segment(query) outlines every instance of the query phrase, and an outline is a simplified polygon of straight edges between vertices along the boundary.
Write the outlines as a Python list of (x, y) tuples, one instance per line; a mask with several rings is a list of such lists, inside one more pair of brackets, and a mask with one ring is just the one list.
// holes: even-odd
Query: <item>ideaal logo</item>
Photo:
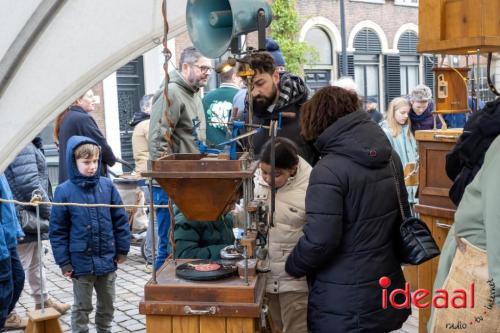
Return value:
[[(411, 293), (410, 292), (410, 285), (407, 281), (405, 284), (405, 289), (394, 289), (388, 296), (388, 292), (387, 288), (391, 285), (391, 279), (385, 276), (379, 279), (379, 284), (382, 288), (382, 308), (387, 310), (388, 302), (396, 309), (410, 308), (412, 304), (419, 309), (429, 307), (431, 305), (436, 308), (447, 308), (451, 305), (452, 308), (474, 308), (474, 283), (470, 282), (468, 291), (463, 288), (456, 289), (450, 294), (447, 290), (441, 289), (435, 289), (431, 302), (421, 302), (424, 298), (430, 295), (430, 291), (423, 289), (418, 289)], [(400, 299), (404, 299), (404, 302), (400, 303), (396, 302), (396, 296), (401, 295)]]
[[(438, 289), (434, 291), (431, 302), (421, 302), (424, 298), (430, 295), (430, 291), (423, 289), (418, 289), (410, 294), (410, 286), (408, 282), (405, 283), (405, 289), (395, 289), (389, 294), (387, 289), (391, 284), (391, 279), (385, 276), (379, 279), (379, 284), (382, 288), (382, 308), (387, 309), (389, 303), (396, 309), (410, 308), (412, 303), (416, 308), (426, 308), (432, 305), (433, 307), (438, 309), (451, 307), (457, 309), (461, 309), (468, 308), (473, 309), (475, 306), (475, 296), (474, 292), (475, 288), (474, 282), (469, 283), (469, 289), (459, 288), (452, 291), (451, 294), (445, 289)], [(489, 279), (487, 282), (490, 290), (488, 299), (480, 315), (474, 315), (473, 319), (466, 322), (459, 321), (455, 323), (447, 323), (446, 328), (451, 330), (466, 329), (485, 320), (489, 310), (493, 310), (495, 299), (495, 285), (493, 279)], [(404, 301), (400, 303), (396, 302), (396, 297)]]

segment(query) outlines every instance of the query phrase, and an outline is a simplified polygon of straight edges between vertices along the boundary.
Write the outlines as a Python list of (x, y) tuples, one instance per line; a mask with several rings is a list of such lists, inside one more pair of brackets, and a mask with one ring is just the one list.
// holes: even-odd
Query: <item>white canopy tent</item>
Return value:
[[(4, 170), (17, 153), (59, 113), (85, 91), (131, 60), (159, 44), (163, 35), (163, 21), (161, 11), (162, 0), (139, 1), (135, 0), (26, 0), (20, 1), (0, 0), (0, 93), (0, 170)], [(168, 20), (170, 27), (169, 39), (185, 31), (185, 10), (187, 0), (168, 0), (167, 5)]]

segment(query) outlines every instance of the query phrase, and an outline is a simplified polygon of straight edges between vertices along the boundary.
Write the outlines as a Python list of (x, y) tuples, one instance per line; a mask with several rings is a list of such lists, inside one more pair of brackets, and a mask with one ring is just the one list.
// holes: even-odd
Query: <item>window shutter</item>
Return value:
[(435, 76), (433, 71), (432, 69), (434, 65), (432, 64), (437, 62), (437, 57), (435, 56), (424, 56), (424, 84), (431, 88), (432, 91), (434, 91), (435, 80)]
[(359, 31), (356, 35), (354, 39), (354, 47), (357, 53), (368, 53), (372, 54), (381, 53), (382, 49), (381, 48), (381, 43), (379, 38), (375, 31), (369, 28), (364, 28)]
[(401, 54), (413, 54), (417, 53), (416, 48), (416, 46), (418, 42), (418, 37), (415, 32), (411, 31), (405, 31), (401, 36), (398, 41), (398, 50), (399, 50)]
[[(347, 75), (354, 79), (354, 55), (350, 54), (348, 54), (347, 57)], [(340, 53), (339, 52), (337, 56), (338, 58), (338, 62), (337, 60), (338, 66), (338, 77), (341, 77), (342, 75), (342, 64), (343, 66), (342, 59), (342, 54)]]
[(401, 96), (401, 89), (400, 66), (400, 55), (384, 55), (384, 65), (385, 71), (384, 75), (385, 87), (385, 105), (388, 106), (391, 100), (397, 97)]

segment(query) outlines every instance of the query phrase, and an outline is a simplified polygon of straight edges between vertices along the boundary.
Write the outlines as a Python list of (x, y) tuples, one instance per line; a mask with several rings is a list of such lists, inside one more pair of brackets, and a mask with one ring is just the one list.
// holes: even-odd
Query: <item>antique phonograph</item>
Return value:
[[(227, 148), (222, 150), (207, 148), (194, 134), (200, 154), (168, 154), (150, 163), (149, 171), (143, 175), (155, 180), (168, 193), (170, 200), (191, 221), (216, 221), (224, 212), (241, 187), (243, 194), (244, 225), (243, 233), (230, 250), (224, 253), (224, 259), (215, 261), (183, 259), (168, 259), (161, 268), (153, 270), (153, 277), (145, 286), (144, 298), (140, 305), (140, 313), (146, 314), (147, 332), (175, 332), (196, 326), (206, 332), (256, 332), (265, 330), (267, 309), (263, 302), (265, 287), (265, 275), (258, 272), (259, 262), (267, 256), (265, 246), (268, 226), (273, 224), (274, 200), (274, 190), (271, 191), (271, 205), (253, 199), (253, 177), (257, 166), (251, 140), (242, 140), (261, 131), (269, 131), (270, 139), (274, 140), (279, 129), (282, 115), (266, 126), (252, 124), (252, 96), (249, 92), (249, 122), (231, 121), (227, 123), (232, 138), (223, 143)], [(222, 1), (190, 0), (187, 5), (186, 14), (188, 30), (194, 46), (207, 58), (219, 57), (230, 48), (233, 55), (218, 69), (222, 71), (239, 64), (239, 74), (246, 82), (250, 93), (254, 72), (250, 65), (241, 60), (241, 55), (265, 49), (265, 28), (271, 23), (271, 9), (265, 1), (255, 0), (228, 0)], [(250, 49), (243, 52), (236, 47), (238, 35), (258, 30), (258, 50)], [(166, 82), (168, 82), (167, 65), (170, 54), (164, 43)], [(167, 40), (168, 24), (165, 19), (165, 41)], [(164, 97), (168, 96), (168, 84), (165, 84)], [(235, 147), (239, 143), (243, 149), (239, 153)], [(199, 124), (198, 120), (193, 120), (194, 130)], [(171, 133), (166, 133), (166, 141), (171, 140)], [(274, 158), (271, 152), (272, 166), (274, 171)], [(275, 188), (273, 176), (271, 187)]]

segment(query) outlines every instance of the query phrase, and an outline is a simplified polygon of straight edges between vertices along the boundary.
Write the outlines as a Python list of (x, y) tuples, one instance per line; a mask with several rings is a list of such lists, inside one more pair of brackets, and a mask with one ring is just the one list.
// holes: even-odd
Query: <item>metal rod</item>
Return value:
[(341, 45), (342, 49), (341, 53), (342, 57), (342, 65), (341, 70), (342, 76), (346, 76), (348, 75), (347, 52), (346, 48), (347, 43), (346, 38), (346, 30), (345, 15), (345, 11), (344, 0), (340, 0), (339, 3), (340, 7), (341, 39)]
[[(37, 225), (37, 243), (38, 255), (39, 267), (40, 289), (41, 312), (44, 313), (45, 311), (44, 283), (43, 274), (43, 259), (41, 235), (40, 224), (40, 214), (39, 207), (38, 203), (35, 207), (36, 211)], [(34, 190), (32, 194), (32, 200), (35, 198), (39, 199), (38, 202), (42, 200), (41, 194), (38, 190)]]
[(474, 106), (474, 112), (477, 112), (479, 108), (478, 105), (479, 98), (480, 80), (480, 50), (478, 47), (477, 52), (477, 58), (476, 73), (477, 85), (476, 83), (477, 88), (477, 92), (476, 94), (472, 96), (473, 104), (474, 102), (473, 108)]
[(275, 164), (275, 153), (276, 153), (275, 149), (277, 125), (277, 121), (275, 120), (270, 122), (271, 128), (271, 148), (270, 152), (271, 172), (271, 200), (270, 207), (269, 226), (272, 227), (274, 226), (275, 198), (276, 194), (275, 173), (276, 169)]
[(243, 253), (244, 257), (244, 280), (246, 285), (249, 285), (248, 274), (248, 255), (247, 248), (245, 245), (244, 247)]
[[(155, 285), (157, 283), (156, 266), (156, 239), (155, 222), (155, 218), (153, 192), (153, 181), (152, 177), (148, 177), (148, 184), (150, 200), (149, 216), (150, 222), (150, 227), (152, 228), (151, 232), (152, 238), (152, 281)], [(151, 160), (148, 160), (148, 172), (152, 172)]]

